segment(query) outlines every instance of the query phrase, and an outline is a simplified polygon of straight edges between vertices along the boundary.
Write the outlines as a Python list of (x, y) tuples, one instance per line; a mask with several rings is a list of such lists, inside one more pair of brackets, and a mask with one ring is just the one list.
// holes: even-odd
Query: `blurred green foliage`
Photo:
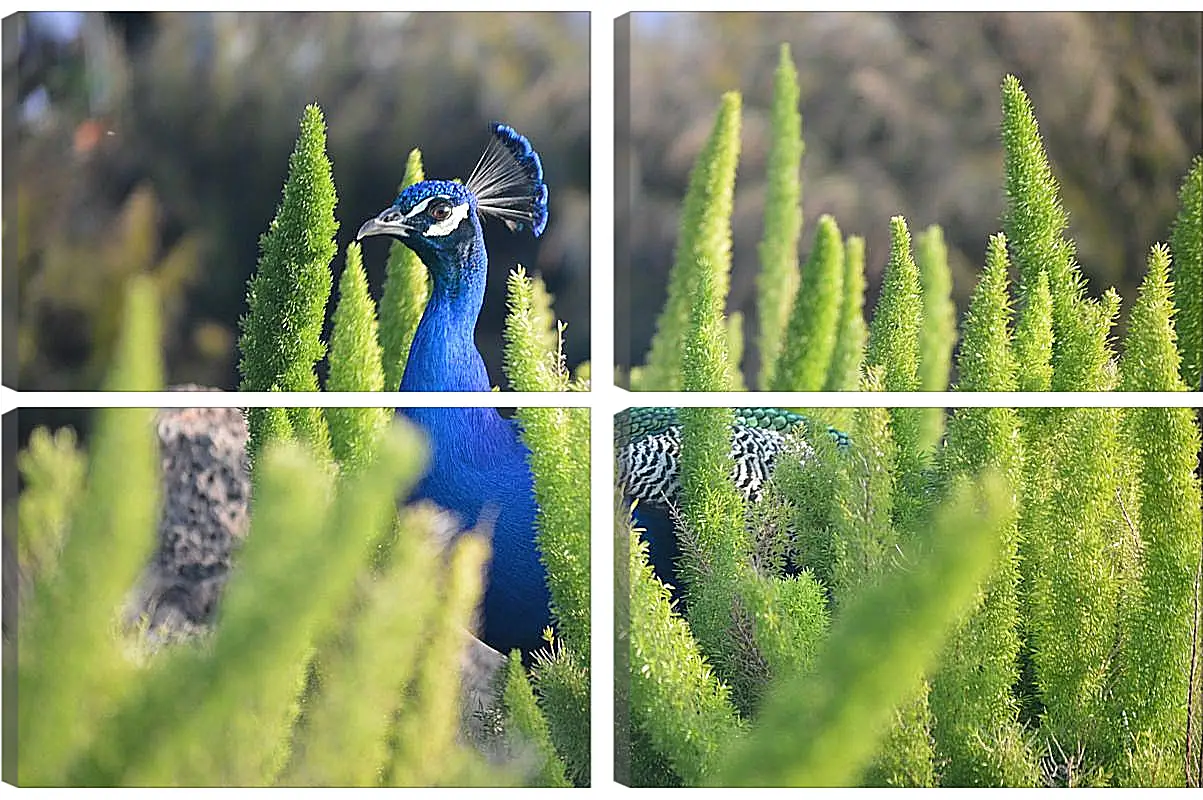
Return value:
[[(160, 494), (151, 409), (102, 409), (90, 459), (77, 451), (74, 436), (37, 430), (19, 461), (25, 480), (17, 551), (20, 579), (32, 584), (32, 596), (22, 598), (19, 650), (5, 641), (5, 685), (20, 684), (20, 707), (6, 718), (5, 780), (24, 785), (301, 785), (334, 786), (508, 784), (530, 779), (542, 783), (589, 783), (589, 615), (588, 506), (588, 412), (583, 409), (523, 409), (523, 434), (536, 457), (532, 463), (541, 508), (539, 542), (549, 566), (556, 622), (573, 648), (558, 641), (535, 655), (530, 684), (520, 657), (510, 663), (502, 728), (511, 763), (490, 766), (459, 738), (460, 660), (480, 593), (488, 546), (480, 535), (464, 535), (440, 554), (434, 545), (435, 513), (427, 507), (408, 508), (398, 517), (395, 503), (419, 477), (425, 455), (418, 433), (404, 422), (357, 433), (360, 446), (331, 465), (330, 455), (293, 440), (285, 414), (272, 415), (256, 461), (252, 526), (212, 634), (159, 650), (143, 637), (145, 626), (120, 624), (115, 617), (151, 547)], [(156, 301), (150, 277), (131, 279), (116, 360), (104, 384), (113, 390), (150, 390), (162, 386)], [(358, 247), (350, 248), (349, 286), (358, 276)], [(343, 298), (372, 310), (361, 292)], [(519, 757), (533, 748), (543, 759), (529, 763)], [(545, 292), (539, 295), (541, 318), (550, 314)], [(364, 346), (378, 355), (380, 350), (371, 331)], [(558, 351), (534, 356), (562, 363)], [(526, 291), (529, 312), (531, 284), (515, 272)]]

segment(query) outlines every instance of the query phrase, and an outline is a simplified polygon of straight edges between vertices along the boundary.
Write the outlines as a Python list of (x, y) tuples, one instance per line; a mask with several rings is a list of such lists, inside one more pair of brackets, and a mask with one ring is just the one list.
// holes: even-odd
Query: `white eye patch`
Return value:
[[(450, 215), (445, 220), (433, 223), (423, 232), (426, 237), (439, 237), (447, 235), (455, 231), (467, 216), (469, 212), (469, 203), (463, 203), (453, 207)], [(427, 200), (414, 209), (424, 206)]]
[(446, 197), (441, 195), (436, 195), (426, 198), (421, 201), (411, 209), (408, 213), (404, 215), (404, 219), (409, 220), (421, 215), (426, 209), (430, 203), (436, 200), (450, 200)]

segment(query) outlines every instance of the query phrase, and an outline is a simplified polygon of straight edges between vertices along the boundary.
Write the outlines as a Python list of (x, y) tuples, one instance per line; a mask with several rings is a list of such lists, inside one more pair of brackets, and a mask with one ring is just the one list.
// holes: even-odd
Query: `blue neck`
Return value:
[[(474, 340), (474, 330), (484, 299), (487, 256), (480, 224), (473, 213), (474, 235), (446, 249), (424, 248), (417, 253), (432, 276), (433, 285), (430, 299), (415, 332), (399, 391), (491, 391), (487, 370)], [(494, 455), (488, 449), (492, 442), (510, 442), (515, 437), (508, 424), (493, 407), (479, 408), (413, 408), (402, 411), (426, 430), (434, 450), (448, 460), (434, 463), (432, 471), (447, 463), (487, 463)]]
[[(495, 408), (434, 407), (397, 409), (426, 432), (430, 450), (429, 469), (411, 494), (411, 500), (426, 499), (455, 513), (464, 528), (487, 522), (492, 550), (484, 591), (482, 639), (504, 653), (515, 647), (530, 651), (542, 645), (541, 630), (550, 623), (548, 590), (535, 539), (537, 510), (527, 449), (513, 424), (501, 417)], [(448, 241), (437, 247), (423, 240), (415, 249), (433, 278), (432, 294), (412, 341), (400, 391), (490, 391), (490, 384), (484, 362), (474, 342), (474, 330), (483, 302), (488, 262), (476, 213), (470, 215), (475, 230), (460, 241)]]
[(418, 253), (433, 279), (432, 293), (415, 333), (400, 387), (400, 391), (490, 391), (491, 387), (485, 365), (474, 341), (474, 331), (484, 298), (487, 258), (482, 233), (477, 222), (475, 233), (461, 245), (450, 250), (430, 250)]

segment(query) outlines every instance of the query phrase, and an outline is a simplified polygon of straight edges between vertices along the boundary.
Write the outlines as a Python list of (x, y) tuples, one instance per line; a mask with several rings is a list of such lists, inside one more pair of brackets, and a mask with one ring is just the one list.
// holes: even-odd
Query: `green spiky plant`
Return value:
[[(904, 218), (896, 216), (890, 220), (891, 245), (890, 256), (886, 266), (877, 310), (871, 322), (864, 360), (865, 373), (875, 369), (879, 371), (881, 390), (905, 392), (919, 390), (920, 337), (923, 323), (922, 294), (919, 273), (911, 251), (910, 235)], [(912, 524), (921, 495), (922, 470), (927, 459), (921, 447), (922, 409), (896, 408), (890, 411), (893, 438), (897, 451), (893, 518), (901, 529)]]
[[(1119, 629), (1126, 644), (1116, 671), (1116, 708), (1122, 708), (1127, 725), (1118, 743), (1131, 756), (1118, 770), (1129, 783), (1145, 785), (1176, 784), (1180, 763), (1187, 762), (1187, 773), (1198, 784), (1203, 775), (1199, 767), (1199, 742), (1182, 733), (1190, 730), (1191, 704), (1197, 709), (1200, 698), (1187, 675), (1198, 670), (1198, 532), (1200, 524), (1199, 506), (1188, 501), (1198, 484), (1189, 474), (1198, 457), (1198, 432), (1190, 409), (1131, 409), (1124, 417), (1121, 436), (1141, 475), (1134, 511), (1141, 524), (1135, 586), (1124, 594), (1119, 613)], [(1162, 246), (1151, 250), (1148, 272), (1132, 315), (1121, 371), (1121, 387), (1134, 390), (1185, 391), (1180, 370), (1173, 369), (1176, 358), (1174, 319), (1169, 280), (1169, 252)], [(1195, 622), (1193, 642), (1188, 620)]]
[[(1199, 475), (1200, 437), (1191, 409), (958, 409), (949, 419), (947, 436), (917, 473), (918, 492), (907, 495), (902, 444), (914, 429), (911, 417), (866, 407), (851, 414), (849, 452), (839, 452), (815, 424), (797, 429), (807, 457), (781, 461), (759, 506), (745, 510), (732, 490), (726, 436), (732, 412), (722, 409), (682, 409), (681, 608), (674, 609), (648, 569), (643, 545), (627, 524), (616, 533), (630, 559), (625, 623), (627, 732), (627, 779), (634, 784), (769, 783), (966, 786), (1199, 785), (1198, 687), (1189, 678), (1199, 670), (1197, 581), (1203, 532)], [(992, 237), (983, 276), (966, 315), (958, 358), (958, 391), (1012, 391), (1024, 359), (1036, 359), (1052, 373), (1050, 303), (1037, 299), (1025, 340), (1012, 328), (1006, 236)], [(1182, 391), (1167, 249), (1156, 247), (1131, 318), (1116, 381), (1129, 391)], [(826, 599), (825, 606), (786, 613), (782, 602), (753, 606), (754, 586), (774, 578), (754, 571), (765, 530)], [(948, 588), (926, 573), (941, 538), (961, 539), (977, 525), (990, 531), (990, 557), (977, 563), (974, 582), (944, 597), (942, 610), (924, 605), (923, 592)], [(791, 617), (796, 625), (824, 614), (832, 623), (796, 626), (788, 639), (796, 663), (777, 668), (759, 634), (761, 618)], [(877, 658), (862, 690), (850, 661), (825, 662), (831, 652), (870, 653), (896, 635), (916, 651)], [(971, 523), (954, 511), (975, 475), (982, 480), (977, 508), (993, 509)], [(913, 615), (940, 614), (922, 650), (910, 626)], [(885, 363), (866, 367), (862, 390), (880, 390), (885, 383)], [(1078, 351), (1098, 359), (1106, 346), (1101, 324)], [(877, 595), (885, 586), (914, 580), (914, 587), (888, 602)], [(713, 753), (728, 751), (731, 765), (715, 772)], [(824, 742), (813, 761), (797, 743)], [(897, 513), (900, 497), (912, 504), (907, 516)], [(671, 702), (685, 702), (690, 714), (672, 710)], [(815, 422), (828, 422), (829, 412), (816, 410)], [(893, 628), (878, 618), (898, 614)]]
[[(739, 784), (1009, 786), (1201, 786), (1200, 663), (1200, 433), (1190, 409), (958, 409), (945, 423), (942, 409), (812, 410), (814, 422), (845, 425), (853, 444), (843, 453), (814, 425), (797, 430), (794, 457), (781, 459), (760, 503), (747, 509), (731, 491), (725, 436), (731, 417), (724, 409), (682, 409), (680, 606), (648, 567), (645, 546), (619, 506), (619, 720), (620, 778), (635, 785)], [(989, 239), (985, 267), (962, 324), (956, 359), (958, 392), (1068, 389), (1186, 391), (1191, 347), (1178, 339), (1193, 299), (1171, 277), (1194, 274), (1192, 245), (1203, 238), (1191, 168), (1171, 241), (1186, 263), (1176, 268), (1169, 249), (1155, 247), (1121, 347), (1110, 342), (1119, 298), (1111, 291), (1098, 300), (1086, 298), (1056, 187), (1028, 100), (1013, 77), (1003, 84), (1008, 207), (1002, 232)], [(936, 388), (949, 380), (946, 285), (938, 229), (928, 229), (913, 255), (905, 221), (895, 217), (882, 293), (868, 333), (861, 315), (863, 254), (853, 238), (845, 249), (845, 287), (825, 387), (864, 390)], [(716, 331), (729, 324), (713, 288), (725, 282), (694, 273), (698, 302), (676, 322), (682, 333), (681, 387), (727, 389), (734, 366)], [(754, 603), (782, 567), (763, 553), (788, 553), (792, 567), (822, 590), (820, 607)], [(763, 621), (786, 618), (796, 625), (788, 639), (796, 661), (783, 667), (759, 632)], [(651, 371), (634, 371), (633, 388), (666, 388), (647, 383)], [(735, 128), (722, 116), (713, 136)], [(1009, 285), (1010, 265), (1018, 267), (1019, 286)], [(919, 637), (914, 620), (931, 620)]]
[[(675, 780), (692, 786), (702, 782), (713, 768), (716, 755), (742, 732), (743, 724), (735, 710), (728, 685), (717, 678), (683, 617), (673, 608), (669, 589), (657, 579), (647, 561), (647, 546), (633, 529), (629, 517), (616, 528), (616, 543), (626, 543), (616, 551), (630, 553), (625, 564), (618, 564), (621, 576), (619, 596), (627, 600), (628, 613), (618, 616), (617, 643), (626, 651), (629, 681), (619, 680), (616, 703), (627, 714), (630, 738), (626, 741), (626, 771), (620, 767), (617, 777), (635, 785)], [(647, 747), (636, 747), (637, 737), (647, 742)], [(674, 653), (671, 659), (662, 659), (665, 653)], [(621, 509), (615, 519), (623, 521)]]
[[(1000, 521), (999, 555), (970, 612), (950, 634), (941, 667), (932, 677), (933, 738), (936, 756), (944, 765), (944, 780), (955, 785), (1035, 785), (1039, 778), (1025, 744), (1012, 688), (1018, 681), (1020, 638), (1018, 594), (1019, 528), (1014, 507)], [(984, 271), (966, 314), (959, 365), (958, 391), (1015, 391), (1017, 363), (1011, 351), (1011, 310), (1007, 294), (1007, 260), (1005, 238), (1000, 234), (991, 238)], [(1022, 485), (1022, 449), (1019, 444), (1019, 416), (1013, 408), (962, 408), (953, 414), (938, 468), (942, 484), (989, 467), (998, 471), (1012, 487)]]
[[(326, 386), (329, 391), (382, 391), (385, 387), (381, 348), (377, 344), (377, 324), (375, 306), (370, 296), (359, 243), (352, 243), (347, 249), (345, 266), (339, 284), (339, 293), (330, 345), (330, 368)], [(334, 459), (349, 469), (356, 469), (372, 457), (370, 449), (380, 429), (388, 423), (389, 412), (382, 408), (327, 408), (325, 414), (330, 432)]]
[[(800, 165), (803, 152), (797, 75), (787, 46), (782, 45), (774, 82), (763, 233), (758, 252), (757, 309), (759, 368), (755, 388), (781, 391), (856, 390), (862, 364), (872, 365), (881, 347), (902, 348), (900, 362), (878, 361), (888, 367), (883, 383), (888, 390), (942, 391), (949, 388), (956, 327), (946, 249), (940, 227), (932, 225), (917, 238), (913, 254), (907, 232), (904, 274), (899, 234), (891, 220), (891, 250), (871, 325), (884, 330), (865, 348), (863, 239), (851, 237), (843, 247), (833, 236), (839, 229), (834, 219), (819, 220), (806, 267), (799, 276), (798, 244), (802, 227)], [(1112, 289), (1097, 299), (1088, 297), (1057, 182), (1042, 143), (1033, 107), (1015, 76), (1007, 76), (1001, 85), (1005, 205), (1003, 222), (1010, 262), (1018, 272), (1016, 335), (1021, 359), (1020, 390), (1108, 391), (1115, 388), (1114, 354), (1109, 338), (1121, 300)], [(741, 318), (725, 312), (731, 267), (731, 221), (734, 181), (740, 153), (740, 94), (724, 94), (710, 137), (696, 159), (683, 204), (675, 258), (668, 277), (668, 296), (643, 365), (631, 368), (629, 383), (632, 390), (673, 391), (684, 387), (682, 344), (697, 308), (691, 305), (706, 270), (713, 272), (712, 321), (699, 321), (728, 331), (723, 373), (731, 389), (743, 389)], [(1175, 323), (1183, 379), (1189, 387), (1200, 387), (1203, 290), (1203, 157), (1201, 153), (1192, 163), (1180, 189), (1180, 211), (1169, 235)], [(914, 442), (903, 444), (906, 458), (933, 451), (944, 431), (943, 413), (933, 408), (915, 416)], [(1040, 319), (1046, 313), (1050, 317), (1047, 333)]]
[[(919, 270), (923, 308), (923, 316), (919, 344), (919, 389), (923, 391), (945, 391), (948, 387), (951, 361), (956, 338), (956, 309), (951, 297), (952, 283), (942, 229), (933, 224), (922, 232), (916, 239), (916, 262)], [(930, 407), (922, 412), (919, 445), (921, 450), (930, 451), (938, 444), (944, 433), (945, 422), (943, 410)]]
[[(336, 252), (334, 237), (339, 226), (334, 216), (336, 195), (326, 150), (325, 120), (318, 106), (309, 105), (302, 115), (297, 143), (289, 161), (288, 175), (278, 212), (260, 241), (261, 259), (248, 284), (248, 314), (240, 321), (241, 333), (239, 340), (240, 391), (318, 391), (315, 367), (327, 351), (321, 333), (332, 282), (330, 264)], [(317, 409), (298, 408), (287, 411), (290, 427), (320, 455), (330, 451), (328, 423)], [(249, 411), (250, 451), (253, 459), (269, 440), (264, 435), (267, 412), (260, 408)]]
[[(863, 312), (865, 279), (864, 262), (864, 239), (858, 236), (850, 236), (845, 243), (845, 270), (838, 328), (830, 366), (823, 388), (827, 391), (857, 391), (868, 331)], [(845, 424), (844, 417), (836, 420), (837, 424)]]
[(845, 271), (845, 252), (839, 228), (831, 216), (825, 215), (819, 219), (813, 249), (804, 269), (785, 332), (785, 341), (789, 343), (776, 360), (772, 386), (775, 390), (818, 391), (823, 388), (832, 365), (843, 302), (843, 282)]
[[(818, 424), (797, 430), (759, 504), (745, 509), (733, 493), (724, 435), (730, 409), (681, 409), (680, 606), (647, 566), (646, 546), (629, 523), (618, 525), (616, 545), (629, 562), (619, 625), (623, 684), (617, 689), (628, 748), (621, 777), (634, 785), (755, 784), (954, 786), (1196, 785), (1199, 733), (1187, 722), (1200, 699), (1187, 678), (1198, 667), (1195, 575), (1200, 559), (1200, 438), (1190, 409), (1068, 409), (1063, 416), (1030, 416), (1009, 408), (961, 408), (950, 415), (948, 436), (923, 474), (926, 491), (907, 526), (896, 515), (899, 480), (893, 418), (887, 409), (855, 409), (846, 453), (832, 445)], [(1001, 235), (992, 240), (987, 278), (973, 299), (960, 360), (961, 391), (1007, 390), (1016, 380), (1006, 283), (1005, 241)], [(1158, 250), (1135, 314), (1122, 373), (1133, 384), (1182, 391), (1174, 350), (1164, 250)], [(989, 548), (971, 583), (956, 591), (930, 575), (932, 548), (965, 538), (980, 527)], [(790, 553), (799, 588), (813, 585), (818, 603), (756, 600), (789, 576), (759, 554), (772, 549)], [(834, 650), (876, 655), (862, 689), (849, 661), (825, 662)], [(931, 640), (920, 648), (911, 623), (932, 613)], [(977, 480), (981, 494), (968, 518), (964, 486)], [(889, 602), (876, 595), (887, 584), (914, 581)], [(876, 653), (896, 635), (914, 653)], [(785, 659), (773, 643), (773, 626), (784, 622)], [(880, 369), (870, 368), (863, 389), (880, 388)], [(811, 762), (797, 748), (824, 740)], [(715, 769), (730, 747), (737, 767)], [(813, 420), (826, 423), (829, 411), (812, 410)]]
[(777, 358), (781, 349), (782, 335), (790, 314), (790, 300), (796, 292), (799, 281), (797, 250), (801, 231), (801, 162), (805, 147), (801, 132), (801, 116), (798, 110), (799, 94), (797, 75), (788, 44), (782, 44), (775, 76), (771, 118), (772, 141), (770, 145), (765, 206), (766, 221), (758, 253), (762, 267), (757, 283), (760, 362), (759, 387), (766, 388), (773, 385)]
[[(538, 707), (546, 716), (550, 739), (565, 762), (561, 767), (576, 786), (590, 784), (589, 736), (590, 570), (589, 462), (588, 455), (589, 431), (589, 409), (525, 407), (517, 410), (523, 437), (530, 448), (535, 494), (539, 506), (537, 544), (548, 575), (555, 635), (547, 631), (548, 648), (538, 652), (532, 674), (534, 688), (541, 703)], [(587, 385), (571, 379), (565, 367), (560, 344), (564, 327), (556, 323), (553, 332), (550, 298), (543, 286), (518, 268), (509, 277), (509, 309), (505, 329), (505, 368), (515, 389), (522, 391), (560, 391), (583, 388)]]
[[(679, 390), (682, 386), (682, 344), (692, 316), (690, 312), (701, 274), (708, 275), (720, 311), (727, 295), (731, 245), (730, 218), (733, 207), (735, 173), (739, 155), (740, 95), (732, 92), (723, 96), (713, 130), (690, 175), (674, 261), (669, 277), (668, 300), (657, 322), (657, 329), (645, 366), (631, 372), (632, 387), (638, 389)], [(726, 330), (725, 320), (719, 319), (719, 328)]]

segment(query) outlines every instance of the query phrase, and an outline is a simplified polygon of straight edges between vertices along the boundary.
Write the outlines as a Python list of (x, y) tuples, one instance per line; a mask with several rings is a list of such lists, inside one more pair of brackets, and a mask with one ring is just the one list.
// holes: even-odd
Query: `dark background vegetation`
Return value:
[[(538, 242), (489, 221), (490, 280), (477, 338), (495, 383), (504, 384), (500, 361), (506, 273), (519, 262), (544, 276), (560, 317), (570, 323), (565, 343), (570, 366), (587, 359), (589, 350), (589, 94), (587, 13), (175, 13), (17, 14), (4, 20), (4, 154), (5, 382), (24, 390), (98, 390), (118, 328), (124, 279), (141, 271), (155, 275), (164, 301), (166, 380), (236, 388), (238, 319), (245, 311), (246, 282), (258, 259), (258, 240), (276, 211), (302, 109), (316, 100), (326, 115), (334, 180), (338, 192), (339, 252), (332, 266), (337, 280), (345, 248), (363, 221), (392, 203), (411, 147), (421, 147), (428, 176), (466, 178), (488, 141), (487, 122), (502, 119), (530, 137), (543, 158), (550, 189), (550, 225)], [(373, 292), (379, 299), (388, 242), (369, 240), (363, 248)]]
[(1003, 210), (1000, 87), (1004, 74), (1015, 73), (1031, 97), (1070, 218), (1079, 258), (1094, 296), (1114, 285), (1124, 297), (1121, 327), (1145, 269), (1149, 245), (1166, 240), (1177, 202), (1176, 192), (1194, 154), (1203, 149), (1203, 13), (635, 13), (631, 22), (630, 75), (631, 223), (624, 236), (630, 244), (630, 307), (616, 309), (618, 331), (630, 327), (630, 353), (616, 352), (619, 362), (642, 364), (662, 304), (689, 170), (709, 131), (723, 91), (743, 92), (742, 155), (737, 178), (733, 224), (734, 255), (729, 310), (745, 312), (746, 375), (756, 375), (755, 282), (764, 197), (770, 98), (780, 42), (789, 42), (798, 69), (805, 145), (802, 172), (803, 211), (802, 258), (809, 252), (817, 218), (831, 212), (845, 233), (866, 237), (867, 314), (872, 313), (888, 251), (888, 219), (901, 212), (914, 235), (933, 222), (944, 227), (954, 279), (954, 297), (962, 313), (984, 259), (987, 236), (1000, 229)]

